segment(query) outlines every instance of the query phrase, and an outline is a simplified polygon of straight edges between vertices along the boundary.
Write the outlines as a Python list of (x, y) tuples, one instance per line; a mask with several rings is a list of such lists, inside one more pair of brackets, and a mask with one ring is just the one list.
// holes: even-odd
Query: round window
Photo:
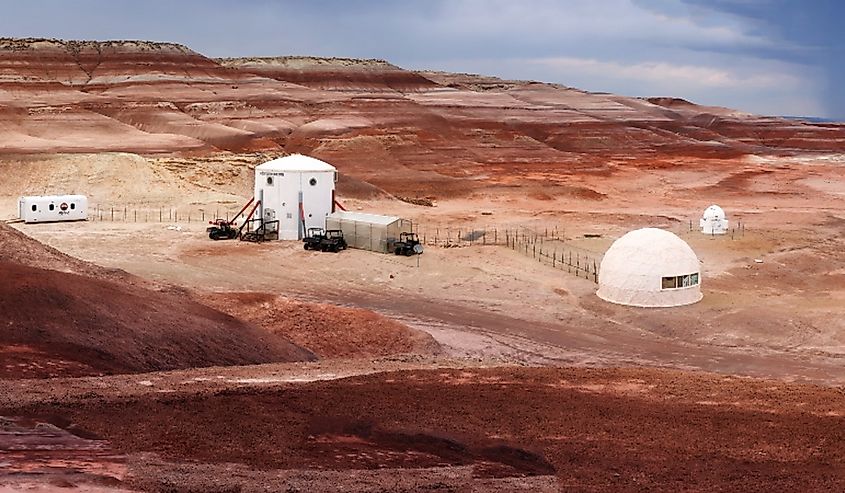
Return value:
[(268, 176), (266, 180), (268, 186), (269, 185), (273, 185), (273, 178), (272, 176)]
[(311, 186), (315, 186), (317, 183), (317, 179), (312, 177), (309, 181), (309, 183)]

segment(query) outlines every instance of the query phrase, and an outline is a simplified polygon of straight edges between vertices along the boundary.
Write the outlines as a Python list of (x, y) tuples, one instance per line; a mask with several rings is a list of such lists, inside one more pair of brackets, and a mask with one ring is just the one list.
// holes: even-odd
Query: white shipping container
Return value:
[(26, 223), (70, 221), (87, 220), (88, 197), (81, 195), (56, 195), (54, 196), (23, 196), (19, 198), (19, 218)]

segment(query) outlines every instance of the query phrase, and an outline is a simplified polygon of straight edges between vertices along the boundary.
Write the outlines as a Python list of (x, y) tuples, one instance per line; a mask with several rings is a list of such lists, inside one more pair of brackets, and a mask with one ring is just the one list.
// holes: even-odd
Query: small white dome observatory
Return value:
[(718, 234), (726, 234), (729, 228), (729, 222), (726, 217), (724, 210), (717, 205), (711, 205), (706, 208), (700, 220), (700, 229), (702, 233), (711, 235)]
[(597, 296), (606, 301), (624, 305), (640, 307), (670, 307), (686, 305), (702, 300), (700, 268), (700, 263), (695, 253), (686, 242), (671, 232), (655, 228), (644, 228), (629, 232), (614, 242), (607, 251), (601, 262), (598, 281), (599, 285)]

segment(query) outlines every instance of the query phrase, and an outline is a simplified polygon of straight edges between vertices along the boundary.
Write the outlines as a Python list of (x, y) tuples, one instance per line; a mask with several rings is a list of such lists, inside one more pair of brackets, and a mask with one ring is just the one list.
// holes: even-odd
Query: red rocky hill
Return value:
[(554, 183), (573, 173), (606, 173), (615, 162), (648, 166), (682, 157), (697, 159), (731, 158), (747, 154), (784, 154), (845, 151), (845, 126), (758, 116), (722, 108), (706, 107), (671, 98), (644, 99), (590, 92), (557, 85), (460, 74), (406, 71), (383, 61), (294, 57), (212, 60), (181, 45), (135, 41), (79, 41), (0, 39), (0, 153), (129, 151), (143, 154), (166, 153), (212, 154), (223, 151), (307, 152), (337, 164), (344, 175), (399, 195), (461, 195), (485, 185), (509, 186), (519, 176)]

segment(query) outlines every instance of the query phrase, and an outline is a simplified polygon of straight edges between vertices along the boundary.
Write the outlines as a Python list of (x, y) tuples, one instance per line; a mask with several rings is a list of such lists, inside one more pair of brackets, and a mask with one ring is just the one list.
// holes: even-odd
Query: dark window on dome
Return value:
[(71, 210), (75, 210), (75, 203), (71, 203), (70, 206), (70, 208)]
[(682, 288), (694, 286), (699, 283), (699, 273), (695, 273), (693, 274), (677, 276), (663, 277), (661, 287), (663, 289), (669, 289)]
[(31, 207), (31, 209), (33, 212), (37, 211), (37, 205), (35, 204), (34, 203)]
[(309, 183), (311, 186), (315, 186), (317, 183), (317, 179), (312, 177), (309, 181)]
[(266, 180), (268, 186), (269, 185), (273, 185), (273, 178), (272, 176), (268, 176)]
[(49, 210), (52, 211), (53, 211), (55, 207), (54, 204), (50, 204), (49, 206)]

